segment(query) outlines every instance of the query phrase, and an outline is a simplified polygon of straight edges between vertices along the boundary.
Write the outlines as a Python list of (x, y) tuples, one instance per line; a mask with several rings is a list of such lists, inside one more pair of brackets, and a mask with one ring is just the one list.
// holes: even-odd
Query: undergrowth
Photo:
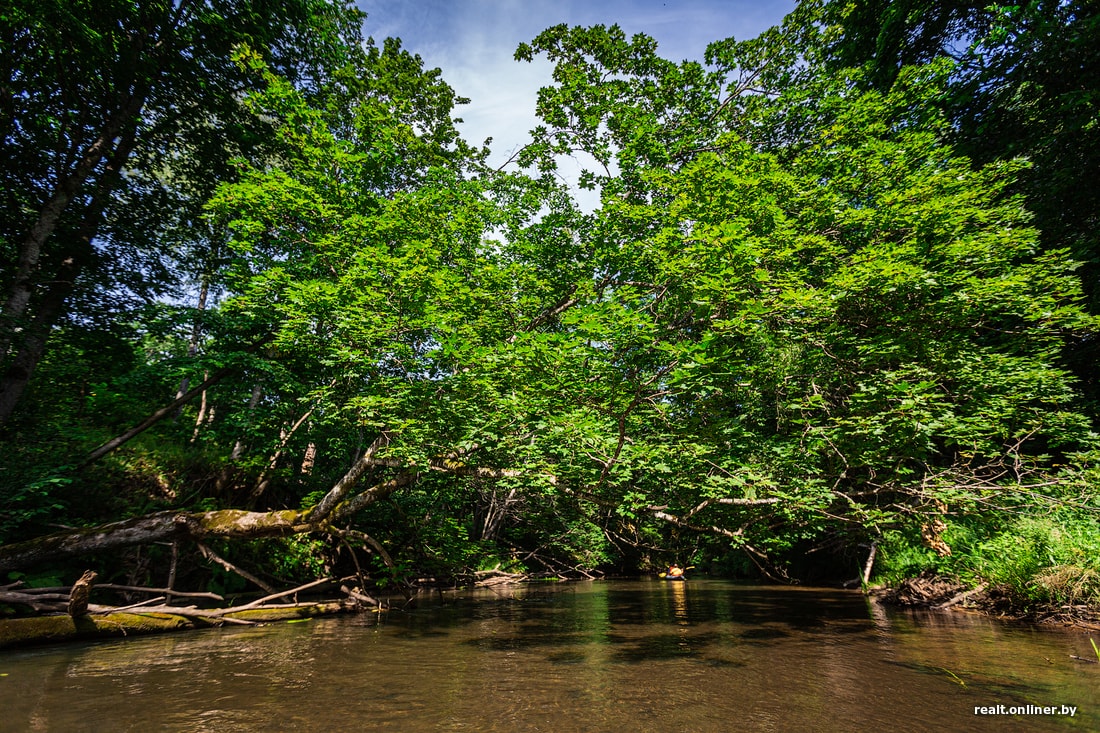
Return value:
[(984, 582), (1010, 600), (1023, 613), (1054, 607), (1079, 607), (1100, 608), (1100, 519), (1092, 512), (1066, 510), (1045, 515), (1019, 517), (997, 526), (965, 518), (949, 522), (943, 537), (953, 552), (945, 558), (918, 544), (919, 540), (902, 531), (887, 532), (883, 539), (876, 579), (891, 585), (928, 571), (956, 578), (972, 588)]

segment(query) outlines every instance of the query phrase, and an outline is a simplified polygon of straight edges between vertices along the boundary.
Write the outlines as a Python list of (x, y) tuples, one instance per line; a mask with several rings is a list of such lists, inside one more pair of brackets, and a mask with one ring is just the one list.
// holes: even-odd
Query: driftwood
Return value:
[(288, 590), (272, 594), (256, 600), (242, 606), (223, 609), (219, 612), (222, 615), (251, 609), (260, 607), (268, 601), (278, 599), (333, 582), (333, 578), (323, 578), (311, 582)]
[(166, 596), (159, 596), (126, 606), (116, 608), (115, 612), (127, 611), (136, 608), (154, 605), (154, 604), (162, 602), (166, 600)]
[(68, 600), (68, 595), (59, 593), (30, 593), (14, 591), (0, 591), (0, 603), (26, 605), (36, 612), (57, 611), (65, 610)]
[(529, 575), (525, 573), (512, 573), (501, 570), (498, 568), (487, 570), (475, 571), (474, 574), (477, 578), (474, 584), (477, 587), (491, 587), (510, 584), (519, 583), (529, 579)]
[(959, 593), (946, 601), (932, 606), (933, 609), (945, 609), (950, 608), (967, 599), (982, 592), (987, 588), (987, 584), (983, 583), (973, 589)]
[(341, 591), (345, 593), (350, 599), (361, 605), (368, 605), (377, 607), (381, 607), (381, 603), (376, 599), (366, 594), (359, 588), (350, 588), (346, 585), (341, 585)]
[[(24, 588), (22, 581), (0, 587), (0, 603), (24, 605), (38, 613), (59, 612), (70, 612), (70, 605), (79, 584), (71, 586)], [(217, 594), (209, 592), (192, 592), (172, 591), (168, 589), (105, 583), (94, 584), (95, 590), (109, 590), (160, 595), (155, 601), (163, 601), (168, 595), (183, 598), (205, 599), (223, 602), (224, 598)], [(152, 600), (147, 600), (142, 602), (116, 608), (120, 610), (148, 605)]]
[[(212, 617), (195, 613), (195, 609), (179, 609), (175, 607), (142, 608), (139, 612), (122, 610), (95, 612), (75, 619), (64, 614), (0, 620), (0, 649), (49, 642), (123, 636), (206, 628), (228, 624), (242, 624), (246, 625), (307, 618), (349, 611), (348, 605), (339, 602), (329, 601), (309, 604), (295, 604), (279, 607), (264, 607), (238, 612), (240, 616), (224, 616)], [(94, 612), (104, 607), (89, 607)]]
[(142, 593), (146, 593), (162, 595), (168, 595), (181, 598), (201, 598), (219, 601), (225, 601), (224, 597), (218, 594), (210, 592), (186, 592), (174, 590), (170, 588), (160, 588), (103, 583), (95, 585), (97, 588)]
[[(355, 610), (366, 604), (378, 606), (379, 602), (359, 590), (345, 588), (345, 599), (311, 602), (271, 603), (336, 581), (332, 578), (323, 578), (283, 591), (273, 593), (241, 606), (224, 608), (200, 608), (194, 605), (182, 606), (166, 604), (164, 594), (125, 606), (113, 606), (87, 603), (92, 581), (86, 574), (73, 588), (17, 589), (18, 583), (0, 587), (0, 603), (20, 603), (47, 615), (0, 620), (0, 648), (44, 642), (204, 628), (229, 624), (250, 626), (274, 621), (300, 619)], [(77, 605), (71, 608), (78, 613), (68, 614), (71, 598), (83, 595), (83, 610)], [(154, 589), (131, 586), (114, 588), (146, 592)], [(195, 593), (190, 595), (221, 600), (216, 594)], [(106, 588), (105, 584), (94, 586), (98, 589)]]
[[(177, 616), (192, 619), (218, 619), (225, 622), (246, 625), (254, 625), (255, 622), (228, 617), (222, 618), (221, 610), (210, 610), (200, 609), (195, 606), (188, 606), (184, 607), (168, 605), (150, 606), (140, 606), (139, 614), (161, 614)], [(89, 605), (89, 611), (101, 616), (118, 613), (124, 610), (129, 610), (135, 608), (132, 606), (123, 608), (95, 605)]]

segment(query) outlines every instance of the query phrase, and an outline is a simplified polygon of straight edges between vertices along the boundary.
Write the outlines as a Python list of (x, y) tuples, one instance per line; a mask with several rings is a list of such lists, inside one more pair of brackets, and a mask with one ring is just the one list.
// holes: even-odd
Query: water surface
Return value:
[[(1094, 656), (1086, 634), (1002, 623), (972, 614), (889, 612), (868, 603), (858, 592), (748, 586), (696, 579), (688, 582), (618, 581), (471, 592), (435, 598), (404, 611), (182, 633), (0, 653), (0, 731), (342, 731), (346, 730), (569, 731), (1100, 731), (1100, 666), (1074, 662), (1068, 655)], [(975, 706), (1076, 706), (1076, 716), (975, 716)]]

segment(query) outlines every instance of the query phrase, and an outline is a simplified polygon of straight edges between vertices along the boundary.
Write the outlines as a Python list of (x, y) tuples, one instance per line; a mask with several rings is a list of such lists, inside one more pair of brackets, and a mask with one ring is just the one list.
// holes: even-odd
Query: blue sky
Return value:
[[(456, 112), (465, 121), (461, 130), (470, 143), (480, 143), (487, 137), (493, 137), (491, 161), (501, 163), (527, 139), (527, 132), (537, 124), (533, 111), (538, 88), (550, 83), (550, 66), (547, 62), (521, 63), (512, 60), (515, 48), (548, 27), (561, 23), (572, 25), (619, 24), (627, 34), (644, 33), (659, 41), (658, 53), (673, 60), (701, 59), (707, 43), (732, 36), (744, 40), (779, 22), (796, 5), (793, 0), (563, 0), (358, 0), (357, 5), (368, 14), (364, 33), (379, 41), (388, 36), (400, 37), (406, 49), (421, 56), (428, 68), (439, 67), (457, 93), (472, 100)], [(570, 166), (562, 166), (562, 174), (571, 178)]]

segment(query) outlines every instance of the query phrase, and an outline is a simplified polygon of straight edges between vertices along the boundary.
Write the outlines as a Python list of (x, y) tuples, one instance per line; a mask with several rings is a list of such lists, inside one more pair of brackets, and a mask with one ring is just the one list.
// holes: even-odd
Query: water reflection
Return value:
[[(898, 614), (870, 605), (857, 593), (807, 589), (747, 587), (695, 579), (688, 582), (612, 582), (462, 594), (384, 614), (324, 619), (306, 623), (179, 634), (0, 654), (0, 730), (69, 731), (328, 731), (350, 727), (402, 730), (706, 731), (869, 730), (1100, 730), (1097, 692), (1100, 666), (1071, 663), (1068, 654), (1086, 655), (1087, 636), (1010, 626), (961, 614)], [(973, 707), (999, 704), (1074, 705), (1080, 709), (1075, 719), (975, 717)]]

